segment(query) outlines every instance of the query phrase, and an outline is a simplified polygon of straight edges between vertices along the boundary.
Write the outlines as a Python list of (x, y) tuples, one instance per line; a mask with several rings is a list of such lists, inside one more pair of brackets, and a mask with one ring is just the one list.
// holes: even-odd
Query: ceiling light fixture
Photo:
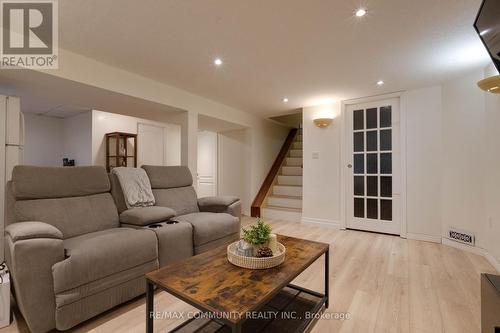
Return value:
[(381, 86), (382, 84), (383, 86), (384, 82), (383, 80), (379, 80), (378, 82), (377, 80), (377, 85)]
[(214, 64), (217, 66), (221, 66), (223, 62), (220, 58), (216, 58), (214, 61)]
[(362, 8), (360, 8), (356, 11), (355, 15), (358, 17), (362, 17), (365, 16), (367, 12), (366, 9)]
[(285, 97), (285, 98), (282, 99), (283, 102), (286, 103), (290, 100), (289, 99)]

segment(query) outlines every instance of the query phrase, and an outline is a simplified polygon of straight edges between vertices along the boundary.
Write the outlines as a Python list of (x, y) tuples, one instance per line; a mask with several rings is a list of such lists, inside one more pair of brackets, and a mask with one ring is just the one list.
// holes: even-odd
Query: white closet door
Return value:
[(138, 148), (138, 166), (147, 165), (165, 165), (165, 136), (163, 127), (146, 124), (138, 124), (138, 136), (137, 140)]

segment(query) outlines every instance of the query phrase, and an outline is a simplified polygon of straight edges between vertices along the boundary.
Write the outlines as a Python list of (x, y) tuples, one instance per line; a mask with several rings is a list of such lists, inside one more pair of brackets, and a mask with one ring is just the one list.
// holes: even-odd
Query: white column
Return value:
[(181, 126), (181, 161), (182, 165), (188, 166), (193, 176), (193, 184), (196, 188), (197, 182), (197, 151), (198, 129), (198, 112), (192, 111), (187, 111), (183, 118)]

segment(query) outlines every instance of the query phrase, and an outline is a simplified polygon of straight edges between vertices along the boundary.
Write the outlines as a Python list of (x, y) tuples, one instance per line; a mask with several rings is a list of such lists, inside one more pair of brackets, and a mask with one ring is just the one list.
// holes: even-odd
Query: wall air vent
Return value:
[(448, 239), (456, 241), (465, 244), (473, 246), (475, 245), (475, 237), (473, 233), (453, 228), (449, 228), (448, 233)]

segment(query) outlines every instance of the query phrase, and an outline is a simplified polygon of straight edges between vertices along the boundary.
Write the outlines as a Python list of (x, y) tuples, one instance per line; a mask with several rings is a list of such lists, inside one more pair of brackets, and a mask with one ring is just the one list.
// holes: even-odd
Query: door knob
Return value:
[(352, 164), (348, 164), (347, 166), (348, 168), (352, 168)]

